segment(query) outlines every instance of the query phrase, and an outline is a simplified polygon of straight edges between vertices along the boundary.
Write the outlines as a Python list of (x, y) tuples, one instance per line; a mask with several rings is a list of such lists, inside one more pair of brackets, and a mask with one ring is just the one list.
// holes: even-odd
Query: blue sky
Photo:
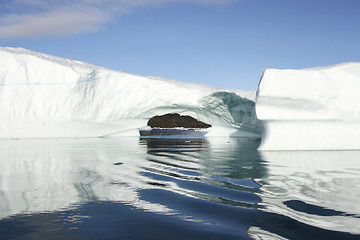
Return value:
[(20, 47), (53, 55), (82, 61), (112, 69), (136, 74), (162, 77), (182, 81), (206, 84), (224, 88), (255, 90), (264, 68), (303, 68), (330, 65), (343, 62), (360, 61), (360, 0), (354, 0), (76, 0), (1, 0), (0, 5), (0, 46)]

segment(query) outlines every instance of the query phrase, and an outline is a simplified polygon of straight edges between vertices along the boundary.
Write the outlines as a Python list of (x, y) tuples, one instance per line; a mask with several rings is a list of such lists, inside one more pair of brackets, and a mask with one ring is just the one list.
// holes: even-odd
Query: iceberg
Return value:
[(252, 110), (254, 106), (255, 91), (245, 91), (221, 89), (204, 85), (182, 82), (155, 77), (148, 77), (111, 70), (86, 63), (35, 52), (21, 48), (15, 48), (1, 47), (0, 55), (0, 138), (45, 138), (135, 136), (139, 135), (138, 129), (145, 126), (148, 119), (156, 115), (161, 115), (167, 113), (177, 113), (191, 116), (202, 121), (209, 123), (213, 126), (207, 136), (235, 136), (258, 137), (260, 132), (257, 127), (252, 125)]
[(254, 115), (255, 122), (259, 125), (262, 133), (262, 140), (258, 150), (349, 150), (360, 149), (360, 93), (360, 63), (351, 62), (330, 66), (296, 70), (287, 69), (283, 70), (273, 69), (268, 69), (264, 71), (258, 87)]

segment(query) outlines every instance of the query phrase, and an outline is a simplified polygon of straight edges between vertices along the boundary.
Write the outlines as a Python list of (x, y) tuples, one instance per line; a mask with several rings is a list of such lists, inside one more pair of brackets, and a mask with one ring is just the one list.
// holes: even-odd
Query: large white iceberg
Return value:
[(298, 70), (286, 70), (268, 69), (264, 71), (258, 89), (254, 114), (262, 131), (262, 140), (259, 150), (345, 150), (360, 149), (360, 63), (344, 63), (339, 65)]
[(258, 136), (259, 132), (251, 123), (251, 115), (254, 104), (255, 91), (224, 90), (203, 85), (175, 81), (152, 77), (145, 77), (111, 70), (85, 63), (39, 53), (19, 48), (0, 48), (0, 138), (74, 137), (134, 136), (138, 136), (138, 128), (145, 126), (148, 119), (156, 115), (174, 112), (192, 116), (204, 122), (212, 124), (213, 128), (208, 135), (219, 135)]

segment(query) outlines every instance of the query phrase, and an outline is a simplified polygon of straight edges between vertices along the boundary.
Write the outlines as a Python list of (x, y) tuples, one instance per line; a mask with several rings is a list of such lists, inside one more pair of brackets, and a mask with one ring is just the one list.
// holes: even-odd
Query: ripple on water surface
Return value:
[(359, 200), (360, 174), (359, 152), (259, 152), (255, 150), (260, 140), (238, 138), (176, 139), (104, 138), (92, 139), (3, 140), (0, 145), (0, 234), (7, 239), (168, 239), (359, 239), (360, 211), (355, 203)]

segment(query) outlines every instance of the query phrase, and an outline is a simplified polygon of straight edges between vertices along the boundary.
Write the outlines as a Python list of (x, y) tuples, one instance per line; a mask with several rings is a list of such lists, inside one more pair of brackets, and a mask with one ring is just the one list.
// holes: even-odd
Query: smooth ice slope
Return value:
[(0, 48), (0, 138), (74, 137), (101, 137), (123, 135), (138, 136), (138, 128), (145, 126), (148, 119), (155, 115), (173, 112), (190, 115), (204, 122), (211, 123), (213, 127), (209, 135), (226, 135), (257, 136), (259, 131), (251, 125), (251, 114), (254, 103), (255, 92), (246, 91), (232, 91), (194, 84), (174, 81), (151, 77), (146, 77), (114, 71), (77, 61), (47, 55), (19, 48)]
[(285, 70), (269, 69), (264, 71), (257, 93), (255, 112), (257, 120), (262, 130), (262, 141), (259, 149), (264, 150), (343, 150), (360, 149), (360, 63), (345, 63), (332, 66), (298, 70)]

